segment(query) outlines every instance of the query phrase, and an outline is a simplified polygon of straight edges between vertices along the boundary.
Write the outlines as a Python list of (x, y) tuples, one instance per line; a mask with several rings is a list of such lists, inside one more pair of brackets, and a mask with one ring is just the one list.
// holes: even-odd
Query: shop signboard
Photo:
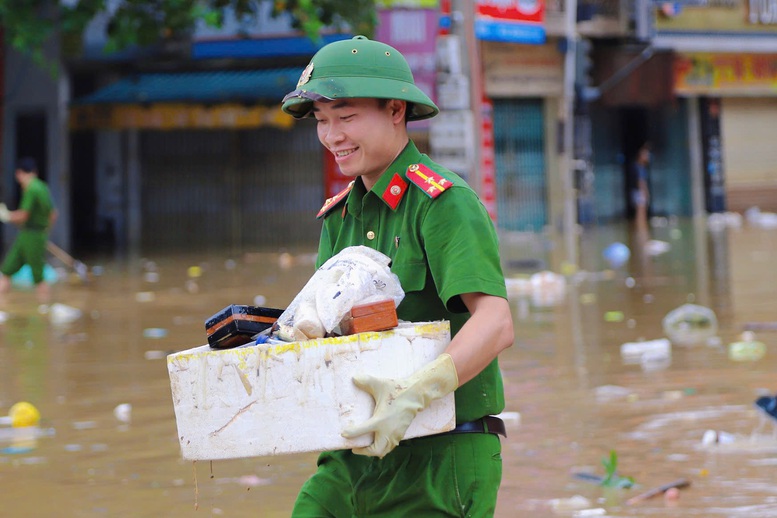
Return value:
[(486, 94), (491, 98), (518, 97), (536, 97), (557, 96), (562, 94), (563, 76), (563, 56), (555, 45), (548, 44), (538, 45), (526, 45), (495, 42), (482, 42), (483, 57), (484, 85)]
[(727, 33), (739, 35), (744, 34), (754, 34), (777, 35), (777, 0), (683, 0), (679, 1), (656, 2), (654, 26), (657, 33), (699, 33), (704, 34)]
[(118, 105), (103, 105), (99, 104), (79, 105), (70, 108), (69, 125), (72, 130), (91, 129), (121, 130), (126, 129), (167, 130), (202, 129), (251, 129), (266, 126), (272, 126), (288, 130), (294, 123), (294, 119), (283, 113), (279, 107), (270, 107), (259, 105), (248, 106), (241, 104), (233, 104), (227, 103), (212, 105), (171, 103), (160, 103), (145, 105), (136, 104)]
[(490, 41), (498, 41), (512, 43), (540, 44), (546, 41), (545, 29), (543, 24), (545, 8), (544, 0), (476, 0), (475, 34), (478, 39)]
[(677, 53), (675, 57), (674, 67), (675, 71), (675, 92), (679, 95), (690, 95), (709, 94), (723, 96), (740, 96), (744, 95), (777, 96), (777, 54), (713, 53)]

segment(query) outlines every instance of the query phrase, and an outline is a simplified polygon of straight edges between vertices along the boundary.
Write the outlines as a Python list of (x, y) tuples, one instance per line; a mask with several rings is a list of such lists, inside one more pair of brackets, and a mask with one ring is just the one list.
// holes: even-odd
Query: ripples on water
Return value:
[[(712, 233), (687, 223), (654, 226), (651, 238), (671, 244), (667, 252), (647, 257), (640, 253), (640, 243), (619, 226), (585, 231), (581, 242), (581, 269), (558, 302), (525, 294), (512, 296), (517, 342), (501, 359), (507, 397), (508, 439), (504, 441), (504, 476), (497, 517), (588, 516), (777, 516), (777, 488), (774, 484), (777, 449), (774, 423), (757, 412), (752, 402), (763, 393), (777, 391), (775, 376), (777, 331), (757, 330), (755, 336), (767, 346), (759, 359), (738, 361), (729, 356), (728, 344), (737, 340), (747, 323), (777, 321), (772, 250), (777, 249), (777, 232), (750, 228)], [(197, 503), (199, 515), (287, 517), (299, 486), (314, 470), (315, 454), (194, 463), (180, 460), (165, 354), (205, 343), (204, 320), (230, 303), (284, 307), (313, 273), (313, 257), (309, 251), (288, 253), (169, 255), (128, 261), (92, 261), (104, 270), (87, 284), (64, 281), (55, 285), (54, 300), (83, 312), (74, 322), (57, 324), (40, 309), (31, 292), (17, 289), (0, 302), (0, 411), (23, 399), (35, 403), (44, 417), (33, 437), (15, 437), (5, 424), (0, 433), (0, 473), (4, 483), (0, 513), (23, 516), (125, 516), (130, 517), (191, 516)], [(661, 322), (666, 313), (689, 301), (714, 309), (720, 324), (717, 343), (671, 348), (671, 356), (657, 363), (626, 362), (619, 352), (622, 343), (663, 338)], [(559, 263), (557, 250), (538, 239), (503, 238), (507, 276), (516, 280)], [(635, 478), (633, 489), (607, 489), (572, 476), (575, 471), (604, 475), (601, 461), (615, 449), (621, 474)], [(645, 490), (682, 478), (692, 482), (674, 502), (659, 496), (628, 507), (625, 500)], [(600, 250), (616, 240), (629, 244), (633, 252), (627, 265), (607, 274)], [(709, 429), (733, 441), (706, 444), (701, 440)]]

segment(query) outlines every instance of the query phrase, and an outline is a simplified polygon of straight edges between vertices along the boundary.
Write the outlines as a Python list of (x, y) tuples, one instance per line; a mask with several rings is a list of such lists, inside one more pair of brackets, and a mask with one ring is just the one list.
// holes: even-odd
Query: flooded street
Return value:
[[(580, 271), (570, 276), (563, 297), (556, 301), (511, 293), (517, 343), (500, 357), (505, 382), (508, 437), (503, 443), (504, 474), (497, 517), (613, 516), (777, 517), (777, 437), (773, 420), (767, 421), (752, 405), (757, 396), (777, 392), (777, 270), (774, 266), (777, 231), (748, 226), (711, 232), (701, 223), (656, 221), (649, 238), (669, 244), (669, 249), (653, 256), (639, 252), (645, 245), (619, 226), (583, 230)], [(0, 472), (4, 485), (0, 498), (0, 515), (47, 517), (174, 517), (185, 516), (288, 517), (299, 486), (315, 470), (315, 454), (194, 463), (181, 460), (165, 355), (206, 343), (204, 320), (231, 303), (285, 307), (313, 273), (314, 249), (263, 253), (147, 256), (129, 262), (81, 258), (103, 270), (85, 283), (76, 277), (54, 285), (54, 301), (82, 311), (80, 318), (58, 323), (52, 311), (42, 314), (32, 291), (17, 288), (0, 301), (0, 416), (18, 401), (31, 401), (42, 413), (36, 436), (19, 437), (7, 426), (0, 427)], [(665, 338), (661, 322), (668, 312), (688, 302), (708, 307), (717, 314), (719, 339), (688, 346), (672, 345), (671, 356), (633, 362), (621, 356), (622, 343)], [(559, 250), (537, 238), (525, 241), (518, 238), (503, 240), (506, 276), (519, 280), (558, 262)], [(602, 460), (617, 451), (618, 474), (635, 480), (631, 489), (606, 488), (573, 475), (581, 472), (605, 476)], [(661, 495), (627, 506), (626, 499), (680, 478), (691, 482), (673, 501)], [(625, 266), (609, 271), (601, 250), (616, 240), (631, 246), (631, 257)], [(766, 345), (765, 351), (736, 354), (729, 348), (747, 327), (756, 328), (754, 337)], [(702, 440), (708, 429), (733, 440), (705, 444)]]

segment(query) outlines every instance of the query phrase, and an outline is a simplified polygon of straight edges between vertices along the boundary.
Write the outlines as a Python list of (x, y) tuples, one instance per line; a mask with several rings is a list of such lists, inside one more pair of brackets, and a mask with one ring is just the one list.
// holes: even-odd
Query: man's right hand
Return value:
[(11, 219), (11, 214), (9, 210), (5, 204), (4, 203), (0, 203), (0, 222), (4, 223), (8, 223)]

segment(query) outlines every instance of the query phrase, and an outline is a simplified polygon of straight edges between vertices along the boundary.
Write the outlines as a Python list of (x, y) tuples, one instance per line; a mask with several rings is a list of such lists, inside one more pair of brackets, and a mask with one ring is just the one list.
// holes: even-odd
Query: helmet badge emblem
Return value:
[(314, 65), (311, 61), (303, 71), (298, 81), (297, 85), (298, 89), (309, 81), (313, 71)]

